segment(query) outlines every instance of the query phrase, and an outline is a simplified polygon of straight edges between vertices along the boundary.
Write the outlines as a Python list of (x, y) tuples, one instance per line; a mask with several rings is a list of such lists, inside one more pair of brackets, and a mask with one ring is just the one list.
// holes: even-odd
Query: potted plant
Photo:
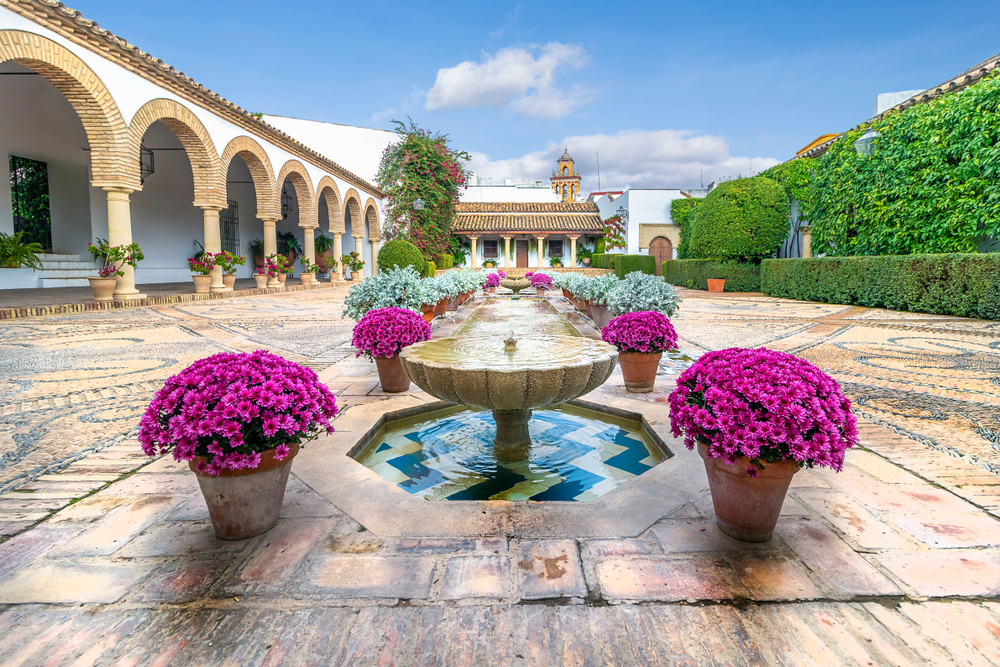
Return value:
[(98, 277), (88, 277), (91, 286), (95, 301), (112, 301), (115, 287), (119, 276), (124, 276), (123, 266), (128, 265), (135, 269), (138, 262), (143, 260), (144, 256), (138, 244), (134, 242), (128, 245), (110, 246), (107, 240), (97, 238), (98, 244), (88, 243), (88, 251), (92, 256), (95, 262), (100, 260), (101, 264), (98, 269)]
[(665, 281), (664, 277), (637, 272), (631, 272), (614, 286), (607, 294), (606, 301), (612, 315), (619, 315), (627, 312), (648, 311), (657, 311), (671, 317), (676, 313), (680, 300), (675, 288)]
[(586, 299), (586, 313), (595, 324), (597, 329), (603, 329), (611, 319), (611, 313), (607, 306), (607, 301), (610, 291), (616, 287), (620, 281), (614, 274), (604, 274), (592, 277), (586, 285), (583, 295)]
[(856, 420), (837, 382), (808, 362), (785, 353), (764, 349), (731, 348), (706, 354), (681, 374), (669, 399), (671, 424), (675, 438), (683, 434), (689, 450), (697, 446), (705, 464), (719, 528), (726, 534), (743, 541), (760, 542), (771, 538), (792, 476), (803, 467), (822, 466), (841, 471), (846, 449), (858, 443)]
[(491, 259), (487, 259), (482, 263), (482, 267), (488, 269), (492, 269), (496, 267), (496, 260)]
[(253, 275), (258, 289), (265, 289), (269, 280), (272, 276), (277, 274), (272, 272), (272, 268), (267, 261), (259, 267), (256, 267)]
[(500, 286), (501, 277), (500, 272), (488, 274), (483, 288), (484, 292), (490, 294), (495, 293), (496, 288)]
[(294, 260), (289, 260), (284, 254), (279, 254), (271, 258), (278, 268), (277, 277), (278, 281), (284, 286), (288, 277), (292, 275), (294, 270), (293, 263)]
[(316, 275), (318, 273), (319, 269), (318, 265), (311, 262), (307, 257), (304, 256), (299, 260), (303, 267), (300, 277), (303, 285), (314, 284)]
[(389, 393), (399, 393), (407, 390), (411, 383), (400, 362), (398, 354), (405, 347), (431, 338), (431, 327), (415, 312), (406, 308), (388, 307), (368, 311), (355, 326), (353, 332), (352, 343), (358, 351), (356, 357), (363, 355), (375, 361), (379, 375), (382, 391)]
[(584, 245), (580, 246), (577, 251), (577, 258), (580, 263), (585, 267), (590, 266), (592, 256), (594, 252), (592, 249)]
[(430, 278), (423, 278), (420, 282), (420, 286), (423, 290), (421, 297), (420, 309), (425, 322), (430, 322), (436, 317), (440, 315), (444, 315), (448, 297), (448, 290), (441, 280), (435, 277)]
[(361, 254), (356, 250), (355, 250), (342, 256), (341, 261), (344, 267), (351, 272), (344, 279), (350, 281), (354, 279), (354, 273), (362, 271), (365, 264), (361, 257)]
[(23, 267), (30, 268), (34, 271), (43, 269), (38, 255), (44, 252), (42, 245), (36, 242), (22, 242), (24, 231), (19, 231), (11, 235), (0, 231), (0, 268), (15, 269)]
[(209, 293), (211, 282), (211, 272), (215, 265), (215, 257), (212, 253), (202, 252), (199, 257), (194, 257), (188, 258), (189, 266), (195, 287), (195, 293)]
[(611, 319), (601, 332), (602, 340), (616, 346), (619, 352), (618, 362), (621, 369), (626, 389), (629, 393), (648, 393), (653, 390), (659, 362), (664, 351), (677, 348), (677, 335), (668, 318), (661, 313), (653, 311), (641, 311), (620, 315)]
[(334, 238), (325, 234), (320, 232), (315, 236), (314, 243), (315, 255), (318, 272), (325, 275), (337, 268), (338, 262), (333, 256)]
[(216, 264), (222, 267), (224, 284), (228, 289), (232, 290), (235, 284), (237, 268), (245, 265), (247, 257), (243, 256), (239, 256), (228, 251), (224, 251), (215, 255)]
[(709, 292), (724, 292), (725, 279), (707, 279), (707, 287)]
[(294, 263), (297, 257), (301, 256), (303, 253), (302, 247), (293, 232), (279, 232), (276, 236), (276, 242), (278, 254), (284, 255), (290, 265)]
[(225, 540), (246, 539), (270, 529), (277, 523), (292, 460), (301, 446), (324, 431), (333, 433), (331, 420), (338, 414), (334, 395), (311, 370), (264, 350), (251, 353), (220, 353), (198, 361), (165, 382), (141, 417), (138, 438), (147, 456), (162, 455), (172, 448), (175, 461), (185, 461), (197, 476), (216, 534)]
[(532, 287), (534, 287), (538, 296), (540, 297), (544, 297), (545, 291), (553, 288), (551, 276), (540, 272), (534, 272), (529, 276), (526, 274), (530, 279)]
[(249, 243), (249, 249), (254, 258), (254, 267), (257, 268), (264, 266), (265, 260), (264, 242), (260, 239), (255, 239)]
[(420, 275), (413, 267), (409, 265), (401, 269), (394, 267), (359, 282), (351, 287), (344, 302), (343, 317), (358, 321), (369, 311), (381, 308), (393, 307), (406, 308), (418, 313), (422, 302), (426, 297), (426, 289)]
[(550, 267), (555, 268), (563, 268), (562, 258), (554, 256), (555, 257), (550, 257), (549, 261)]

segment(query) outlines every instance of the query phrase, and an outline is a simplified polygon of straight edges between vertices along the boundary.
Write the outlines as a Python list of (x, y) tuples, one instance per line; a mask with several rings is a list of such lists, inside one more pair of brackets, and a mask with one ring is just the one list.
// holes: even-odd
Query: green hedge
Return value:
[(781, 245), (789, 233), (789, 201), (784, 189), (777, 181), (760, 176), (724, 182), (711, 191), (695, 209), (690, 223), (691, 235), (687, 249), (688, 259), (702, 259), (721, 258), (748, 261), (771, 256)]
[(434, 262), (427, 261), (424, 266), (421, 276), (425, 278), (434, 277), (436, 273), (437, 268)]
[(606, 264), (606, 259), (604, 259), (608, 256), (604, 253), (593, 253), (591, 257), (591, 266), (594, 268), (609, 268)]
[(1000, 319), (1000, 253), (969, 254), (951, 253), (881, 256), (833, 257), (798, 259), (768, 259), (761, 263), (761, 290), (772, 296), (814, 301), (996, 320)]
[(757, 264), (723, 260), (669, 260), (662, 263), (661, 273), (667, 283), (692, 289), (707, 290), (707, 279), (726, 279), (725, 291), (734, 292), (761, 292), (761, 267)]
[(454, 264), (454, 256), (450, 254), (442, 254), (440, 261), (440, 268), (444, 270), (453, 268)]
[(404, 240), (393, 240), (384, 244), (379, 251), (377, 258), (379, 269), (384, 272), (396, 266), (403, 269), (407, 266), (413, 266), (418, 272), (422, 270), (425, 260), (422, 252), (413, 244)]
[(630, 273), (637, 271), (651, 275), (655, 275), (655, 257), (650, 255), (626, 255), (618, 254), (612, 256), (614, 263), (613, 267), (617, 276), (623, 278)]

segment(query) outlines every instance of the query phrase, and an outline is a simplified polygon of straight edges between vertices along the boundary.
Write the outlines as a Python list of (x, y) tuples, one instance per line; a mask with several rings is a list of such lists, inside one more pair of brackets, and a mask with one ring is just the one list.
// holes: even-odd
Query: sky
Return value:
[(871, 117), (877, 93), (930, 88), (1000, 52), (1000, 3), (924, 2), (717, 2), (708, 4), (661, 2), (474, 3), (470, 2), (274, 2), (70, 0), (71, 7), (249, 111), (385, 129), (408, 116), (421, 126), (448, 134), (453, 147), (471, 153), (470, 167), (482, 176), (547, 179), (566, 147), (583, 175), (583, 192), (635, 188), (686, 188), (754, 173), (783, 161), (821, 134), (843, 131)]

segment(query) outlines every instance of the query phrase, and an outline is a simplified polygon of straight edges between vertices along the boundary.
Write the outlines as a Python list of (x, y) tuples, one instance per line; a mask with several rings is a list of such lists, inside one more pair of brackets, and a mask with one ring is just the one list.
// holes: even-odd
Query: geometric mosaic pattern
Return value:
[(358, 461), (410, 493), (427, 500), (475, 500), (592, 501), (662, 462), (662, 455), (649, 447), (641, 432), (555, 409), (535, 410), (528, 426), (533, 443), (529, 460), (515, 463), (499, 463), (493, 455), (494, 423), (490, 412), (465, 411), (388, 431), (378, 445), (369, 448)]

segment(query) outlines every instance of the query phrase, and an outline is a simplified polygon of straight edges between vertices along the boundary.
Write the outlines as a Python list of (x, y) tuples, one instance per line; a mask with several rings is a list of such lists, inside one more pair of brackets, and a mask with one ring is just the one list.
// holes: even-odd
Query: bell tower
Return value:
[(557, 162), (557, 169), (553, 171), (551, 179), (553, 191), (558, 195), (563, 202), (575, 202), (580, 193), (581, 175), (574, 168), (574, 160), (568, 153), (568, 146)]

